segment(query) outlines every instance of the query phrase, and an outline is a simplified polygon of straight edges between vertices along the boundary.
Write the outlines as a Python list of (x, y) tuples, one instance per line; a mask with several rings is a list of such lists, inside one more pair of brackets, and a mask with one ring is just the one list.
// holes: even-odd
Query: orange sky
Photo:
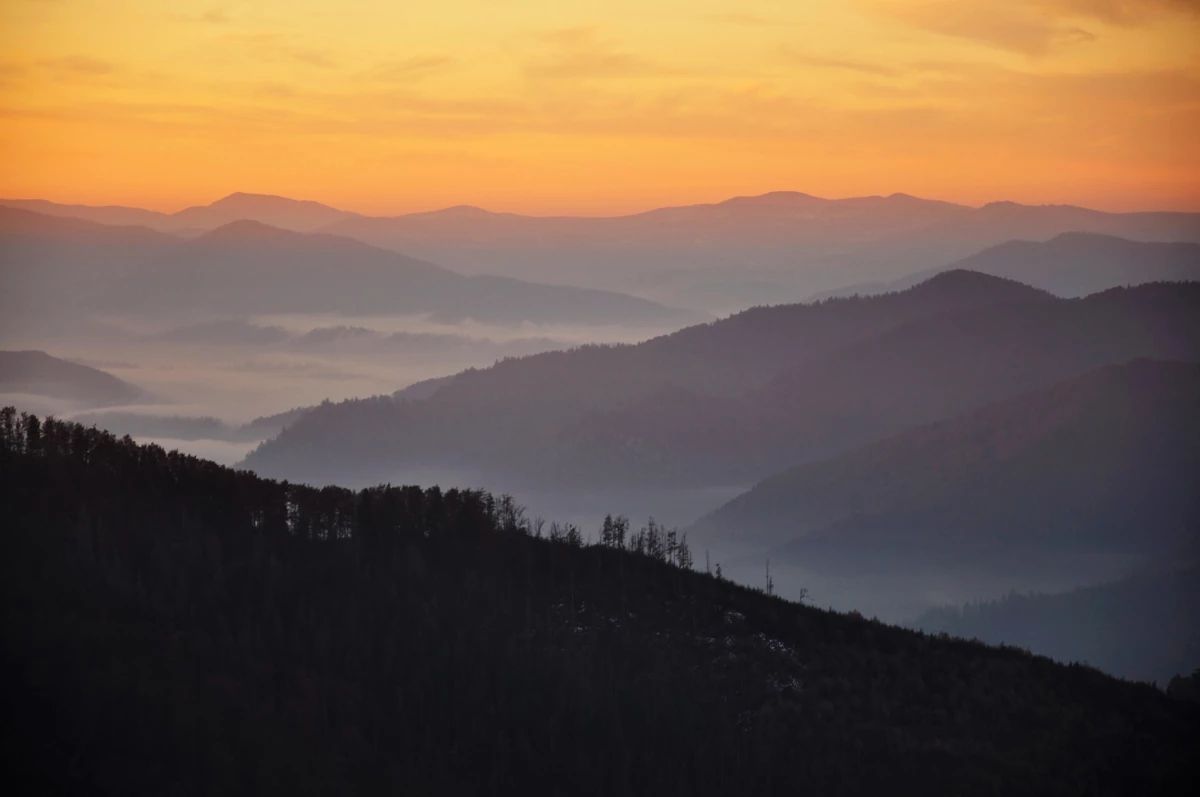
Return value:
[(972, 203), (999, 199), (1072, 203), (1111, 209), (1200, 208), (1200, 1), (1194, 0), (603, 0), (439, 0), (425, 3), (297, 0), (135, 2), (118, 0), (0, 0), (0, 196), (139, 205), (168, 211), (240, 190), (309, 198), (368, 213), (402, 212), (461, 203), (531, 213), (612, 213), (786, 188), (829, 196), (903, 192)]

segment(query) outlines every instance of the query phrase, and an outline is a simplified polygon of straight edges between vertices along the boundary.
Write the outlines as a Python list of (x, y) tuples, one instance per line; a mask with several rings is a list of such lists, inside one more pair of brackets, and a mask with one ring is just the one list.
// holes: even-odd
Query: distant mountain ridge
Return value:
[(1078, 297), (1110, 288), (1163, 281), (1200, 281), (1200, 244), (1185, 242), (1144, 242), (1091, 233), (1067, 232), (1046, 241), (1008, 241), (986, 249), (946, 267), (926, 270), (893, 281), (858, 284), (814, 295), (811, 300), (861, 295), (866, 296), (906, 289), (942, 271), (953, 269), (965, 269), (1016, 280), (1064, 297)]
[(103, 312), (143, 315), (190, 313), (208, 316), (276, 312), (322, 312), (430, 315), (443, 320), (473, 319), (498, 323), (626, 324), (657, 329), (698, 320), (704, 314), (667, 307), (645, 299), (607, 291), (530, 283), (503, 277), (462, 275), (430, 263), (347, 238), (318, 233), (297, 233), (250, 220), (233, 221), (187, 240), (140, 227), (118, 227), (0, 207), (0, 272), (7, 289), (0, 301), (11, 313), (41, 320), (55, 313), (76, 315)]
[(950, 264), (987, 247), (1015, 239), (1044, 240), (1066, 232), (1087, 232), (1137, 240), (1200, 242), (1200, 214), (1175, 212), (1110, 213), (1071, 206), (997, 202), (975, 207), (899, 194), (830, 199), (783, 191), (710, 203), (660, 208), (632, 214), (603, 217), (528, 216), (465, 206), (387, 217), (361, 215), (314, 203), (264, 195), (234, 194), (212, 203), (171, 214), (152, 214), (134, 209), (88, 208), (25, 200), (0, 200), (0, 204), (107, 222), (140, 223), (165, 231), (200, 231), (243, 218), (303, 232), (322, 231), (352, 238), (461, 271), (634, 293), (664, 303), (724, 313), (758, 303), (791, 301), (851, 283), (892, 280), (912, 272)]
[(0, 393), (22, 393), (62, 399), (96, 406), (127, 403), (147, 396), (142, 389), (99, 369), (51, 356), (43, 351), (26, 350), (22, 351), (0, 351)]
[(0, 199), (0, 205), (61, 217), (77, 218), (98, 223), (128, 226), (143, 226), (163, 232), (195, 232), (209, 230), (235, 221), (250, 220), (293, 231), (308, 232), (358, 215), (316, 202), (272, 195), (235, 192), (206, 205), (192, 206), (174, 213), (165, 213), (138, 208), (118, 206), (92, 206), (57, 203), (39, 199)]

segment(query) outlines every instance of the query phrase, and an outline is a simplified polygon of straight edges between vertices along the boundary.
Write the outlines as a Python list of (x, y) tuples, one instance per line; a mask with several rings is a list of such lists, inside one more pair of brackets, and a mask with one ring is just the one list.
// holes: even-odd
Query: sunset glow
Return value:
[(1007, 199), (1035, 203), (1064, 202), (1108, 209), (1200, 209), (1200, 7), (1186, 0), (1147, 2), (1112, 0), (828, 0), (753, 3), (705, 0), (396, 3), (392, 2), (111, 2), (6, 0), (0, 7), (0, 195), (94, 204), (130, 204), (170, 211), (239, 190), (298, 196), (369, 213), (397, 213), (463, 203), (519, 212), (604, 214), (781, 189), (833, 196), (902, 192), (970, 203)]

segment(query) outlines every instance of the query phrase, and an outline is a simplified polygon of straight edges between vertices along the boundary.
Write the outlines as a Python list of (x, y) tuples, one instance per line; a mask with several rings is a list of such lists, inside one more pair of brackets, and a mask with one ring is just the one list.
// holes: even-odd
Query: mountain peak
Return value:
[(308, 232), (350, 217), (355, 214), (309, 200), (298, 200), (276, 195), (234, 192), (207, 205), (194, 206), (177, 212), (170, 217), (175, 227), (207, 229), (241, 219), (250, 219), (288, 230)]
[(802, 192), (792, 191), (773, 191), (757, 195), (747, 196), (734, 196), (717, 204), (725, 206), (773, 206), (777, 207), (829, 201), (826, 199)]
[(952, 268), (938, 273), (909, 289), (910, 291), (941, 296), (953, 295), (988, 294), (989, 298), (1018, 300), (1047, 299), (1054, 298), (1052, 294), (1017, 281), (980, 272), (961, 268)]
[(203, 234), (198, 240), (219, 241), (273, 241), (293, 238), (298, 234), (257, 221), (248, 219), (240, 219), (222, 225)]
[(459, 204), (437, 210), (431, 212), (443, 215), (449, 215), (467, 217), (476, 217), (492, 215), (490, 211), (478, 206), (467, 204)]
[(284, 206), (288, 207), (303, 206), (317, 208), (325, 208), (332, 211), (336, 209), (315, 201), (295, 199), (279, 195), (244, 192), (231, 193), (209, 204), (208, 207), (213, 208), (247, 207), (258, 208)]

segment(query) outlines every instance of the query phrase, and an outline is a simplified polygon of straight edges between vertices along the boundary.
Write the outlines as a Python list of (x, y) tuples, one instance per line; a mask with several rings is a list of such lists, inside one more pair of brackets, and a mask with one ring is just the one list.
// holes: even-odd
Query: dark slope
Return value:
[(9, 773), (37, 790), (97, 793), (764, 794), (1187, 794), (1199, 762), (1200, 710), (1152, 690), (1015, 651), (933, 637), (788, 603), (627, 551), (530, 538), (516, 514), (483, 494), (383, 487), (357, 493), (281, 484), (66, 424), (18, 422), (0, 416), (4, 573), (2, 656)]
[(1200, 281), (1200, 245), (1186, 242), (1150, 242), (1136, 241), (1105, 235), (1073, 232), (1058, 235), (1047, 241), (1009, 241), (989, 248), (963, 259), (944, 269), (925, 270), (894, 281), (858, 284), (812, 296), (814, 300), (854, 296), (868, 296), (903, 290), (928, 279), (934, 274), (951, 269), (965, 269), (1015, 280), (1064, 297), (1078, 297), (1112, 288), (1161, 281)]
[(0, 351), (0, 392), (29, 394), (57, 398), (95, 406), (130, 402), (145, 396), (141, 389), (104, 371), (57, 358), (41, 351)]
[(914, 622), (920, 629), (998, 644), (1016, 645), (1065, 662), (1083, 662), (1119, 676), (1165, 685), (1176, 675), (1188, 675), (1200, 667), (1200, 567), (1195, 565), (1165, 571), (1153, 570), (1114, 583), (1053, 594), (1012, 594), (997, 600), (931, 610)]
[(833, 459), (794, 468), (767, 479), (697, 523), (693, 530), (706, 536), (737, 538), (763, 545), (791, 544), (781, 553), (808, 561), (833, 556), (846, 560), (884, 555), (914, 559), (961, 555), (984, 559), (1002, 549), (1008, 557), (1028, 549), (1032, 560), (1055, 552), (1110, 552), (1163, 555), (1195, 537), (1200, 519), (1200, 495), (1193, 489), (1200, 472), (1200, 364), (1142, 361), (1104, 368), (948, 421), (914, 429)]
[(524, 358), (460, 375), (425, 401), (400, 405), (385, 398), (344, 403), (315, 412), (249, 456), (245, 464), (265, 474), (319, 480), (335, 476), (377, 481), (412, 463), (471, 466), (492, 474), (521, 474), (536, 482), (574, 481), (598, 487), (610, 484), (723, 484), (753, 482), (790, 465), (821, 458), (911, 426), (943, 418), (1101, 366), (1135, 358), (1200, 359), (1200, 285), (1155, 285), (1115, 291), (1078, 300), (1059, 300), (1015, 283), (964, 272), (951, 272), (898, 295), (756, 310), (632, 347), (596, 348)]

